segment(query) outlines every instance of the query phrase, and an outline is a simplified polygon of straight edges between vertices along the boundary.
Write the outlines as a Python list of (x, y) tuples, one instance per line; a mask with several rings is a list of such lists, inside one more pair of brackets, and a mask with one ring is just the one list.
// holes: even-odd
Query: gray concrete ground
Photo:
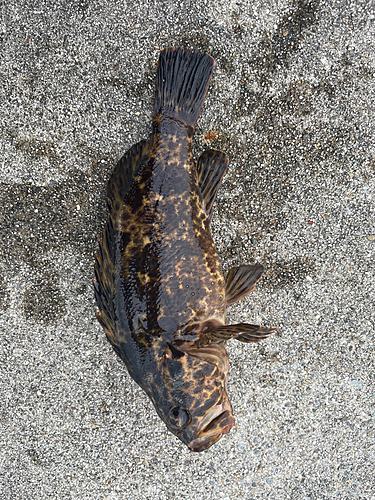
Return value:
[[(374, 384), (374, 202), (375, 150), (374, 143), (375, 7), (374, 2), (341, 0), (189, 1), (16, 1), (0, 3), (0, 163), (1, 174), (0, 320), (0, 499), (256, 499), (375, 499)], [(246, 300), (230, 309), (230, 322), (249, 321), (279, 326), (279, 332), (260, 345), (229, 344), (231, 366), (229, 391), (238, 425), (216, 445), (202, 454), (193, 454), (171, 435), (110, 347), (93, 314), (95, 306), (91, 284), (96, 239), (106, 219), (104, 188), (117, 159), (133, 144), (149, 136), (156, 62), (160, 50), (169, 45), (204, 50), (216, 58), (215, 72), (195, 135), (195, 154), (210, 147), (226, 150), (231, 163), (217, 202), (212, 230), (225, 270), (237, 262), (260, 262), (268, 268), (264, 280)]]

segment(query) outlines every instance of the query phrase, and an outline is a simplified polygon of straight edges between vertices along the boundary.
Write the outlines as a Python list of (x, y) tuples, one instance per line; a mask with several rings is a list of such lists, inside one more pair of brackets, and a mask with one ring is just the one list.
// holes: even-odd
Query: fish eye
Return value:
[(184, 429), (185, 428), (190, 424), (191, 420), (191, 416), (189, 411), (185, 409), (177, 407), (175, 407), (170, 410), (169, 415), (169, 420), (172, 425), (180, 429)]

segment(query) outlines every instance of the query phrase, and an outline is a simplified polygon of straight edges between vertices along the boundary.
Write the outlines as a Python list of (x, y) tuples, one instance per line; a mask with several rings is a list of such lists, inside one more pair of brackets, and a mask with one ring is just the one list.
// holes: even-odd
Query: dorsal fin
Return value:
[(259, 265), (255, 265), (251, 266), (247, 265), (242, 265), (240, 266), (231, 268), (228, 273), (225, 279), (226, 297), (226, 305), (229, 306), (244, 297), (254, 289), (255, 285), (261, 277), (264, 270), (263, 266)]
[(149, 142), (142, 140), (127, 151), (127, 153), (120, 159), (112, 173), (111, 177), (108, 181), (106, 193), (111, 217), (114, 222), (116, 219), (122, 203), (132, 183), (137, 171), (140, 166), (148, 157), (150, 149)]
[(110, 214), (103, 232), (102, 241), (99, 240), (99, 253), (95, 255), (96, 262), (95, 267), (96, 283), (94, 280), (94, 289), (96, 300), (99, 310), (96, 314), (98, 320), (105, 331), (109, 341), (113, 346), (116, 352), (120, 355), (119, 347), (116, 339), (115, 324), (116, 319), (115, 315), (113, 298), (115, 294), (114, 275), (115, 270), (114, 263), (114, 224), (121, 209), (122, 203), (132, 183), (137, 171), (142, 163), (147, 160), (150, 148), (148, 142), (142, 140), (131, 148), (118, 162), (108, 182), (106, 191)]
[(115, 293), (114, 286), (114, 265), (113, 261), (114, 237), (114, 230), (111, 218), (108, 218), (107, 224), (103, 231), (102, 242), (99, 238), (99, 253), (95, 255), (95, 274), (97, 282), (93, 281), (95, 296), (99, 311), (95, 313), (98, 320), (106, 333), (107, 338), (114, 348), (117, 354), (120, 355), (118, 344), (116, 340), (115, 327), (116, 315), (115, 315), (113, 298)]
[(204, 201), (204, 207), (208, 218), (211, 219), (213, 211), (213, 206), (224, 175), (227, 169), (229, 161), (227, 156), (223, 152), (212, 150), (207, 150), (199, 157), (197, 164), (198, 182)]

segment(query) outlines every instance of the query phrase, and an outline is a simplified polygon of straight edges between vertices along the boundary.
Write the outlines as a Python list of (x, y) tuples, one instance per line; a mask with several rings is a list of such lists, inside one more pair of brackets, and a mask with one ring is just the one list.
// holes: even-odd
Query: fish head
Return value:
[(199, 348), (193, 345), (185, 345), (173, 346), (169, 344), (166, 349), (159, 374), (154, 374), (152, 394), (146, 389), (153, 402), (158, 413), (169, 429), (173, 433), (193, 451), (203, 451), (219, 440), (223, 435), (229, 432), (235, 422), (232, 412), (232, 408), (227, 393), (227, 377), (229, 369), (228, 352), (223, 344), (212, 344)]

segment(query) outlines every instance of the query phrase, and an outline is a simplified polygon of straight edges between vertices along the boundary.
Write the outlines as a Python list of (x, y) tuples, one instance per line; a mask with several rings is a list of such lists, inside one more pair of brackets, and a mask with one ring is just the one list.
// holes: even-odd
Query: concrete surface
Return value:
[[(375, 499), (374, 281), (375, 71), (375, 3), (343, 0), (188, 1), (13, 1), (0, 4), (0, 191), (0, 336), (0, 500), (27, 499), (292, 499)], [(91, 284), (96, 239), (106, 219), (104, 188), (114, 164), (131, 145), (149, 136), (156, 63), (160, 49), (170, 45), (203, 50), (215, 56), (216, 69), (195, 135), (195, 154), (210, 147), (223, 149), (230, 158), (230, 167), (217, 202), (212, 229), (225, 270), (237, 262), (260, 262), (268, 269), (262, 284), (242, 303), (230, 308), (230, 319), (278, 325), (280, 332), (258, 346), (229, 343), (231, 366), (229, 389), (238, 427), (203, 454), (193, 454), (170, 434), (112, 351), (94, 317), (95, 306)]]

